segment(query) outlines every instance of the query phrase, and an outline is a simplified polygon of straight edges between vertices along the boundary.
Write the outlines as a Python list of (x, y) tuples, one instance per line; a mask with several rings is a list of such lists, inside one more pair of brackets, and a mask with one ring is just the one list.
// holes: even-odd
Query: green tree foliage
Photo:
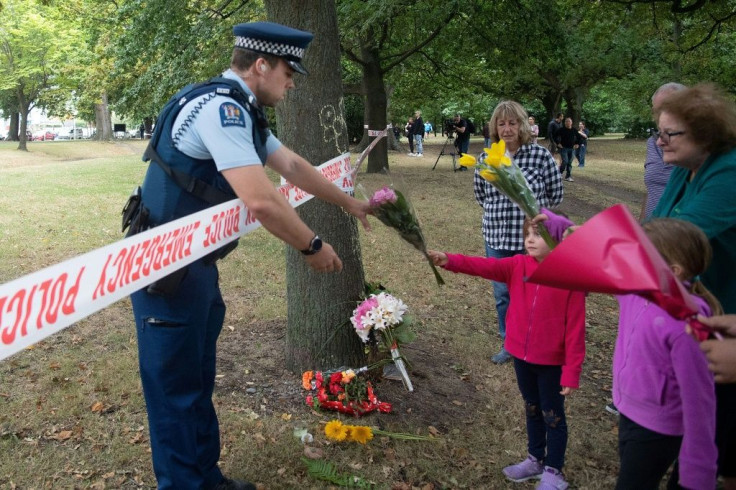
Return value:
[[(341, 0), (337, 5), (340, 22), (340, 42), (346, 58), (362, 70), (360, 93), (365, 99), (364, 123), (371, 130), (386, 128), (389, 92), (386, 82), (386, 74), (402, 65), (405, 61), (414, 56), (426, 56), (425, 50), (458, 13), (460, 3), (456, 1), (414, 1), (399, 3), (376, 0)], [(369, 157), (367, 172), (379, 172), (388, 167), (387, 143), (381, 140)], [(368, 134), (365, 130), (361, 146), (368, 145)]]
[(26, 134), (28, 114), (33, 107), (44, 107), (56, 106), (66, 100), (73, 89), (67, 82), (65, 75), (77, 65), (78, 55), (83, 50), (82, 35), (77, 29), (61, 21), (57, 10), (40, 2), (29, 0), (10, 0), (4, 2), (0, 22), (0, 91), (13, 94), (17, 102), (15, 108), (21, 116), (19, 129), (20, 137), (19, 149), (26, 150)]
[(121, 3), (116, 15), (116, 24), (120, 27), (110, 55), (115, 59), (111, 75), (111, 94), (116, 110), (129, 115), (138, 120), (153, 116), (178, 89), (188, 84), (218, 75), (228, 66), (233, 44), (232, 30), (233, 24), (263, 19), (266, 14), (260, 1), (235, 0), (231, 1), (211, 0), (192, 2), (177, 0), (129, 0)]

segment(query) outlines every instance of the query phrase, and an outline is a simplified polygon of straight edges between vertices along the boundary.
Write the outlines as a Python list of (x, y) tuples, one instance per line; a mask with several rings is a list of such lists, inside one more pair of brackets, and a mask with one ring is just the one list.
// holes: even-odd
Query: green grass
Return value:
[[(384, 385), (378, 395), (395, 404), (395, 413), (365, 420), (394, 431), (427, 433), (429, 424), (442, 432), (439, 441), (428, 443), (377, 439), (365, 446), (329, 445), (320, 434), (322, 424), (334, 414), (317, 414), (303, 405), (299, 375), (284, 371), (282, 351), (286, 312), (285, 261), (282, 244), (262, 229), (242, 238), (240, 247), (221, 264), (221, 286), (229, 309), (220, 341), (221, 357), (215, 398), (222, 428), (222, 467), (227, 474), (251, 479), (271, 488), (325, 488), (321, 482), (309, 479), (301, 462), (303, 447), (291, 434), (295, 427), (307, 427), (315, 436), (315, 445), (344, 473), (354, 473), (388, 489), (395, 483), (431, 488), (507, 488), (499, 469), (526, 454), (521, 404), (511, 368), (492, 366), (487, 357), (497, 349), (492, 290), (485, 280), (443, 272), (447, 286), (436, 288), (424, 258), (374, 219), (372, 233), (360, 232), (366, 279), (383, 283), (408, 304), (417, 321), (418, 340), (403, 352), (414, 362), (416, 392), (411, 395)], [(155, 488), (150, 459), (146, 416), (137, 369), (136, 339), (129, 300), (123, 300), (0, 364), (0, 488)], [(106, 143), (86, 142), (29, 143), (29, 154), (15, 151), (16, 143), (0, 143), (0, 284), (120, 239), (120, 208), (146, 171), (140, 157), (145, 144), (138, 141)], [(568, 402), (570, 441), (566, 471), (571, 482), (578, 488), (611, 488), (617, 467), (615, 422), (602, 411), (610, 396), (610, 359), (618, 312), (614, 299), (593, 294), (588, 302), (588, 351), (581, 388)], [(390, 154), (392, 175), (404, 184), (421, 220), (430, 248), (482, 255), (481, 212), (472, 195), (472, 172), (452, 172), (450, 156), (441, 157), (435, 171), (431, 170), (444, 139), (429, 138), (423, 159)], [(644, 142), (640, 141), (593, 139), (584, 170), (574, 168), (575, 183), (565, 185), (566, 198), (562, 207), (578, 222), (602, 207), (623, 200), (637, 214), (643, 187)], [(380, 185), (385, 177), (361, 174), (358, 179), (370, 187)], [(246, 394), (247, 387), (257, 387), (258, 395)]]

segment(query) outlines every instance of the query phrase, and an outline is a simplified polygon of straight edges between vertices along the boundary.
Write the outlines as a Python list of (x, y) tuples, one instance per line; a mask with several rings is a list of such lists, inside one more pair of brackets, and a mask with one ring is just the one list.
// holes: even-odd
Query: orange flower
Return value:
[(313, 371), (307, 371), (303, 373), (302, 378), (302, 385), (305, 390), (310, 390), (312, 389), (311, 382), (313, 378)]

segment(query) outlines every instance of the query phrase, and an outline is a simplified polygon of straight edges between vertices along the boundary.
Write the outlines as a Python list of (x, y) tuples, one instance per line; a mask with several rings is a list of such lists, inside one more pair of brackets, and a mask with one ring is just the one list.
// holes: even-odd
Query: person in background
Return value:
[[(656, 134), (652, 134), (647, 141), (646, 155), (644, 165), (644, 174), (645, 192), (639, 218), (641, 223), (650, 217), (659, 200), (666, 185), (673, 167), (663, 161), (663, 156), (662, 149), (658, 147)], [(668, 95), (674, 92), (685, 89), (686, 86), (678, 83), (670, 82), (659, 87), (652, 96), (652, 108), (653, 112), (657, 111), (660, 103)]]
[(554, 156), (559, 153), (557, 142), (557, 134), (559, 130), (562, 126), (562, 121), (564, 117), (564, 113), (560, 112), (548, 123), (547, 132), (547, 143), (549, 152)]
[[(526, 111), (520, 104), (514, 101), (503, 101), (496, 106), (490, 120), (491, 142), (496, 143), (503, 139), (507, 151), (524, 175), (540, 206), (549, 207), (558, 205), (563, 200), (563, 184), (553, 157), (546, 148), (531, 143), (531, 134)], [(483, 208), (482, 229), (487, 257), (498, 258), (511, 257), (524, 252), (524, 238), (523, 234), (524, 214), (519, 207), (480, 175), (477, 169), (474, 176), (474, 194), (477, 202)], [(499, 331), (502, 341), (506, 336), (506, 319), (510, 298), (509, 290), (505, 282), (499, 281), (492, 281)], [(490, 359), (497, 364), (501, 364), (511, 361), (511, 356), (502, 344), (501, 349)]]
[[(505, 345), (513, 359), (518, 386), (524, 402), (527, 432), (527, 457), (519, 463), (504, 467), (503, 474), (512, 482), (522, 482), (532, 479), (541, 479), (537, 490), (565, 489), (568, 485), (562, 472), (564, 464), (568, 435), (565, 411), (565, 398), (579, 388), (579, 380), (585, 355), (585, 293), (532, 284), (526, 280), (551, 251), (531, 219), (526, 219), (523, 226), (525, 253), (506, 258), (476, 257), (432, 251), (428, 252), (434, 264), (451, 271), (480, 277), (506, 283), (512, 291), (508, 314), (508, 327)], [(550, 234), (559, 242), (564, 232), (573, 223), (543, 208)]]
[(433, 129), (431, 122), (425, 122), (424, 126), (425, 126), (424, 130), (425, 134), (425, 139), (429, 137)]
[(585, 167), (585, 156), (586, 154), (590, 131), (587, 129), (584, 121), (580, 121), (578, 126), (578, 130), (579, 142), (577, 150), (575, 151), (575, 155), (578, 161), (578, 167)]
[[(657, 144), (662, 151), (664, 162), (674, 166), (667, 184), (657, 205), (652, 213), (652, 217), (672, 217), (691, 222), (699, 227), (707, 236), (713, 250), (713, 261), (700, 279), (720, 302), (726, 314), (736, 314), (736, 282), (733, 278), (733, 272), (736, 268), (736, 139), (736, 104), (713, 85), (701, 84), (670, 93), (659, 103), (655, 115), (658, 125)], [(716, 432), (718, 448), (718, 469), (727, 490), (736, 490), (736, 383), (717, 383), (716, 388), (717, 415)]]
[[(354, 199), (322, 176), (310, 163), (286, 147), (270, 132), (261, 106), (275, 106), (294, 86), (294, 73), (308, 73), (300, 62), (313, 34), (266, 21), (234, 26), (235, 43), (229, 68), (218, 80), (185, 88), (169, 101), (158, 117), (155, 132), (143, 159), (151, 160), (140, 192), (141, 200), (129, 234), (157, 226), (211, 207), (212, 202), (240, 198), (266, 230), (303, 254), (305, 262), (314, 272), (339, 272), (343, 264), (333, 248), (308, 227), (273, 185), (264, 167), (269, 167), (305, 191), (345, 209), (367, 225), (368, 202)], [(220, 290), (216, 261), (227, 253), (221, 249), (131, 295), (136, 326), (140, 376), (147, 408), (153, 465), (159, 490), (256, 490), (254, 484), (224, 477), (218, 465), (220, 457), (220, 429), (212, 397), (215, 385), (217, 341), (222, 328), (226, 309)], [(181, 180), (195, 182), (199, 185), (191, 187)]]
[(468, 130), (468, 122), (458, 114), (455, 114), (453, 122), (453, 126), (456, 133), (455, 145), (459, 153), (467, 154), (469, 147), (469, 143), (471, 134)]
[[(675, 319), (659, 306), (642, 297), (632, 294), (617, 297), (620, 307), (620, 318), (613, 359), (613, 393), (615, 405), (619, 411), (619, 455), (621, 461), (616, 490), (657, 489), (664, 475), (677, 459), (668, 488), (714, 489), (716, 484), (716, 469), (715, 420), (716, 406), (713, 375), (708, 371), (707, 361), (696, 341), (685, 330), (686, 321)], [(646, 234), (668, 264), (679, 281), (685, 286), (703, 316), (721, 313), (721, 308), (716, 298), (706, 289), (698, 278), (708, 267), (711, 257), (711, 248), (704, 233), (692, 223), (672, 218), (653, 219), (643, 225)]]
[(483, 124), (482, 134), (484, 139), (484, 147), (486, 148), (490, 148), (491, 144), (490, 135), (490, 120)]
[(573, 123), (572, 118), (565, 118), (564, 127), (560, 128), (556, 134), (558, 148), (561, 156), (561, 160), (560, 173), (566, 173), (565, 180), (570, 182), (574, 181), (571, 174), (573, 155), (574, 151), (578, 148), (580, 140), (579, 134), (573, 127)]
[(416, 156), (414, 148), (414, 138), (413, 136), (414, 118), (410, 116), (405, 126), (405, 130), (410, 150), (407, 156)]
[(535, 123), (535, 119), (533, 116), (529, 116), (528, 120), (529, 122), (531, 134), (531, 141), (533, 144), (537, 144), (539, 133), (539, 128), (537, 124)]
[(417, 110), (414, 115), (414, 120), (412, 132), (414, 136), (414, 140), (415, 152), (414, 156), (419, 157), (423, 157), (423, 137), (425, 129), (424, 123), (421, 116), (421, 111)]

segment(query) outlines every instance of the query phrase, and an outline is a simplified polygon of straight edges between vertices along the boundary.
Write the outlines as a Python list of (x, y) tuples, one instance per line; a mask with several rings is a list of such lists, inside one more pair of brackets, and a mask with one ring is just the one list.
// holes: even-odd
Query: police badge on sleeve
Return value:
[(234, 103), (230, 102), (226, 102), (221, 104), (219, 109), (222, 127), (239, 126), (244, 128), (246, 126), (244, 110)]

